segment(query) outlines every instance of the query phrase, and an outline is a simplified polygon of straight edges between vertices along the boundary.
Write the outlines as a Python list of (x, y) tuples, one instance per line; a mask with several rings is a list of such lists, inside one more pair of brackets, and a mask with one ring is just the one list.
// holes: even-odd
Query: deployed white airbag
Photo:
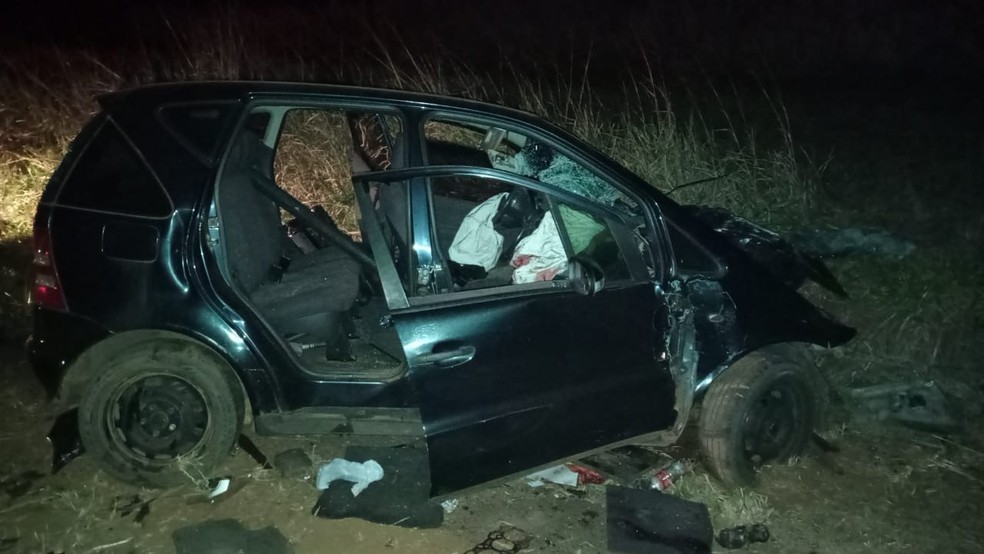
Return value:
[(510, 263), (514, 268), (512, 280), (514, 284), (520, 284), (551, 280), (558, 274), (567, 269), (568, 262), (567, 255), (552, 214), (548, 211), (533, 233), (521, 240), (515, 249)]
[(480, 266), (487, 271), (493, 269), (502, 253), (503, 237), (494, 228), (492, 221), (498, 210), (500, 203), (508, 193), (501, 193), (491, 197), (474, 208), (466, 215), (456, 233), (449, 251), (450, 259), (460, 264)]

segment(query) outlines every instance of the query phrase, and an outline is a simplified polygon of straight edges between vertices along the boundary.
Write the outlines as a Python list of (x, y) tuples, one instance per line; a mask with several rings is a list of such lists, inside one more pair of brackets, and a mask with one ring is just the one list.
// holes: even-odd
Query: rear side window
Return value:
[(222, 104), (182, 104), (163, 107), (159, 113), (161, 120), (169, 131), (193, 154), (209, 165), (214, 163), (217, 147), (222, 135), (234, 114), (237, 104), (231, 103)]
[(147, 217), (168, 217), (172, 210), (171, 202), (159, 182), (137, 153), (112, 122), (107, 122), (92, 140), (71, 172), (56, 201), (58, 205), (68, 206)]

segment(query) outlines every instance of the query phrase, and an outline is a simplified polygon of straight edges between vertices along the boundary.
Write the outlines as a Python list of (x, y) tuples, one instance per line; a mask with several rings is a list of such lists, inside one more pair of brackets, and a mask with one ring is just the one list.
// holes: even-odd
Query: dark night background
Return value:
[(611, 70), (638, 60), (642, 52), (668, 75), (708, 74), (716, 77), (768, 72), (782, 79), (866, 80), (883, 78), (976, 80), (984, 62), (980, 32), (984, 6), (971, 0), (948, 2), (874, 0), (853, 3), (830, 0), (748, 1), (650, 1), (599, 2), (546, 0), (538, 2), (365, 1), (278, 2), (242, 1), (214, 2), (101, 2), (14, 2), (5, 9), (3, 41), (5, 48), (23, 52), (38, 48), (83, 48), (109, 53), (117, 49), (166, 46), (191, 27), (207, 22), (217, 31), (240, 23), (256, 33), (243, 39), (268, 43), (264, 47), (282, 55), (328, 55), (331, 50), (359, 51), (381, 38), (385, 43), (396, 38), (417, 53), (432, 47), (449, 51), (480, 67), (494, 67), (504, 62), (546, 65), (576, 61), (589, 50)]

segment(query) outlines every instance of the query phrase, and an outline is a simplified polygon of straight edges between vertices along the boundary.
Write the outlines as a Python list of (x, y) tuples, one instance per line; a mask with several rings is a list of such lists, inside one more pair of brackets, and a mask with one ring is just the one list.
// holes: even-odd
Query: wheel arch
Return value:
[(814, 363), (807, 353), (809, 347), (818, 345), (808, 342), (792, 341), (771, 343), (744, 350), (727, 359), (705, 375), (698, 382), (695, 389), (695, 398), (701, 398), (715, 380), (732, 366), (740, 360), (752, 355), (775, 356), (784, 357), (810, 363)]
[(228, 359), (217, 350), (197, 339), (175, 331), (152, 329), (144, 329), (116, 333), (96, 343), (79, 355), (66, 371), (60, 385), (56, 401), (59, 412), (77, 407), (80, 403), (87, 386), (99, 375), (103, 364), (118, 354), (152, 347), (178, 350), (185, 349), (193, 356), (198, 356), (200, 361), (207, 363), (218, 369), (227, 381), (240, 409), (240, 421), (244, 420), (257, 404), (254, 391), (250, 391), (246, 386), (242, 376)]

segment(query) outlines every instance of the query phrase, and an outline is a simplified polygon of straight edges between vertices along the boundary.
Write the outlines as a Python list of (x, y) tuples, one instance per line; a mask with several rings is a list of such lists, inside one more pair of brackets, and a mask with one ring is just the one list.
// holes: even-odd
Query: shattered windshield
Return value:
[(424, 126), (429, 155), (428, 162), (433, 165), (446, 164), (474, 165), (493, 168), (518, 174), (550, 185), (589, 200), (630, 213), (637, 207), (636, 202), (586, 167), (560, 152), (553, 146), (543, 141), (512, 131), (487, 125), (468, 122), (456, 122), (445, 119), (431, 119)]

